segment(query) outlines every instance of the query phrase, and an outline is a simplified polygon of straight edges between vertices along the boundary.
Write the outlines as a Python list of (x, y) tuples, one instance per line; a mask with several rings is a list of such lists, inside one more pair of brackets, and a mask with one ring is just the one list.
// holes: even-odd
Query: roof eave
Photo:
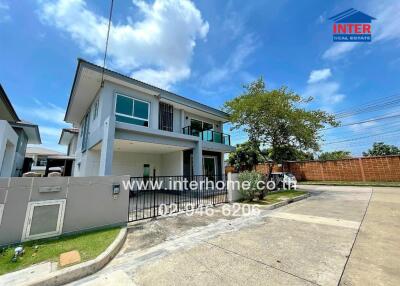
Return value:
[[(229, 115), (221, 110), (208, 106), (204, 104), (168, 91), (146, 83), (119, 73), (108, 69), (104, 69), (105, 74), (111, 77), (117, 78), (153, 91), (159, 93), (161, 97), (172, 100), (167, 97), (175, 97), (179, 104), (185, 105), (192, 108), (208, 113), (221, 118), (224, 123), (229, 121)], [(72, 101), (77, 83), (78, 82), (80, 69), (83, 68), (83, 64), (86, 67), (96, 71), (102, 72), (103, 68), (99, 66), (78, 57), (78, 63), (75, 74), (73, 84), (71, 90), (67, 108), (64, 120), (69, 123), (73, 123), (73, 120), (69, 116), (69, 112), (71, 107)]]
[(1, 84), (0, 85), (0, 95), (5, 103), (7, 107), (10, 112), (11, 116), (12, 116), (14, 121), (21, 121), (18, 116), (9, 99), (6, 93)]

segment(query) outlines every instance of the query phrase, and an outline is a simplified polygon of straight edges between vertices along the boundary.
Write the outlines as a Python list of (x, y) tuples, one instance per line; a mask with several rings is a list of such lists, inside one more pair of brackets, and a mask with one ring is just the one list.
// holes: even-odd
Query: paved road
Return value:
[[(232, 208), (216, 208), (213, 216), (185, 215), (138, 223), (131, 228), (126, 244), (116, 258), (100, 272), (70, 285), (143, 285), (339, 285), (400, 285), (400, 251), (399, 247), (400, 227), (400, 189), (387, 188), (383, 189), (338, 187), (327, 187), (305, 186), (313, 192), (310, 198), (272, 211), (262, 210), (259, 215), (232, 217)], [(224, 216), (223, 211), (231, 210), (231, 216)]]

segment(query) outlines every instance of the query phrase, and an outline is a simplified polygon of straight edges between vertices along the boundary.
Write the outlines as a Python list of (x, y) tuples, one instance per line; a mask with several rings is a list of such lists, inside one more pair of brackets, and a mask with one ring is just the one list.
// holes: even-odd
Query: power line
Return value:
[(111, 3), (109, 15), (108, 27), (106, 39), (105, 50), (104, 54), (102, 72), (101, 83), (101, 87), (104, 87), (104, 75), (106, 60), (107, 56), (108, 48), (109, 37), (111, 24), (112, 18), (112, 14), (113, 10), (114, 0), (111, 0)]
[(400, 132), (400, 129), (397, 129), (397, 130), (386, 132), (381, 133), (372, 135), (369, 135), (361, 137), (346, 139), (344, 140), (331, 142), (325, 143), (325, 145), (336, 144), (344, 142), (354, 141), (362, 139), (369, 138), (381, 135), (395, 133)]
[[(394, 99), (396, 99), (395, 100), (400, 98), (400, 94), (395, 94), (388, 96), (379, 98), (369, 101), (365, 102), (367, 103), (357, 105), (356, 108), (358, 108), (361, 106), (369, 107), (372, 106), (379, 104), (386, 101), (390, 101)], [(335, 113), (335, 115), (338, 115), (346, 113), (353, 112), (354, 110), (354, 108), (346, 108), (348, 109), (343, 109)]]
[(326, 130), (338, 128), (348, 126), (359, 125), (365, 123), (374, 122), (388, 119), (400, 117), (400, 114), (395, 114), (397, 115), (386, 116), (374, 118), (372, 119), (355, 122), (347, 123), (348, 124), (343, 124), (339, 126), (335, 127), (331, 127), (325, 128), (322, 130)]

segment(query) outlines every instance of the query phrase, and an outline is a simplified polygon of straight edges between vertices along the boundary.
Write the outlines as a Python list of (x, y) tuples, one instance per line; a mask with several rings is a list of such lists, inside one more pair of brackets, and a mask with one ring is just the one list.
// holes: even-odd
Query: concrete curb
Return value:
[(105, 251), (95, 258), (95, 259), (56, 271), (48, 274), (41, 277), (20, 285), (31, 286), (39, 286), (62, 285), (90, 275), (98, 271), (106, 265), (118, 252), (124, 243), (127, 235), (127, 227), (122, 227), (117, 237), (109, 247)]
[(283, 201), (271, 205), (253, 204), (252, 205), (258, 206), (264, 210), (272, 210), (289, 204), (295, 202), (308, 198), (311, 194), (309, 193), (305, 193), (307, 194), (300, 195), (293, 198), (287, 199)]

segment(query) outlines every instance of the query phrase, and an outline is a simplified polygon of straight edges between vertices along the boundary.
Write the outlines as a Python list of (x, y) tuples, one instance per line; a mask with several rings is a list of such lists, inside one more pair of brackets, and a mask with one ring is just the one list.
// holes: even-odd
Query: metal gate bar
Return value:
[[(198, 208), (204, 206), (210, 205), (215, 206), (215, 205), (227, 202), (226, 175), (214, 176), (196, 175), (198, 176), (165, 176), (143, 177), (131, 177), (131, 188), (129, 197), (128, 216), (128, 222), (151, 218), (162, 215), (166, 215)], [(217, 187), (216, 182), (219, 182)]]

